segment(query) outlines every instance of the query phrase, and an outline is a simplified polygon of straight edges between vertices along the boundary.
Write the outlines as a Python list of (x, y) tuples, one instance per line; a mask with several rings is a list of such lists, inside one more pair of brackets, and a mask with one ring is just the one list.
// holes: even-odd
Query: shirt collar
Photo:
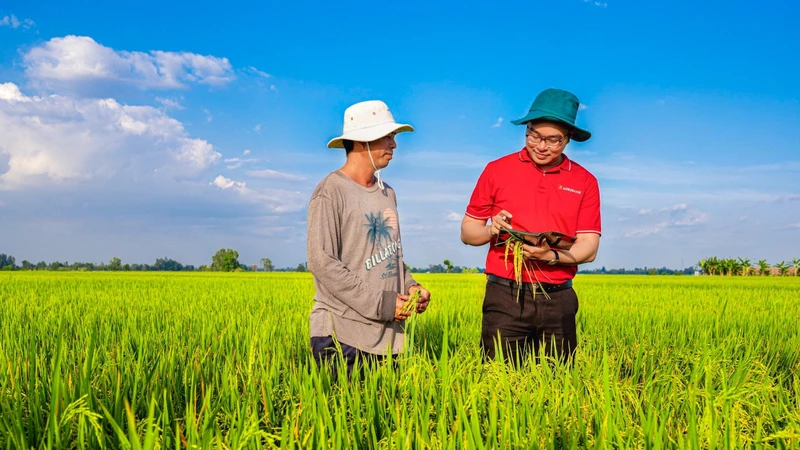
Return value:
[[(556, 172), (562, 170), (571, 171), (572, 165), (571, 161), (566, 154), (562, 153), (563, 160), (558, 166), (548, 169), (545, 173)], [(533, 163), (532, 159), (531, 159), (526, 147), (523, 147), (519, 153), (519, 161), (526, 163)]]

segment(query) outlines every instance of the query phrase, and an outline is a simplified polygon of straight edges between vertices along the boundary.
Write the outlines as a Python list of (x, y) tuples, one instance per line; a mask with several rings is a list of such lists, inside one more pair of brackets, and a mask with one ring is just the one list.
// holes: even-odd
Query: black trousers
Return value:
[(577, 347), (576, 316), (579, 307), (576, 293), (571, 287), (560, 291), (548, 293), (549, 299), (541, 292), (536, 292), (535, 298), (529, 285), (522, 287), (517, 298), (517, 288), (487, 281), (483, 307), (481, 345), (483, 352), (484, 360), (499, 358), (498, 344), (502, 345), (502, 351), (504, 360), (518, 364), (522, 363), (532, 351), (537, 356), (542, 345), (546, 356), (571, 364)]
[(353, 372), (362, 370), (365, 365), (381, 363), (387, 358), (383, 355), (373, 354), (359, 350), (356, 348), (343, 343), (339, 343), (341, 350), (341, 355), (336, 347), (336, 343), (330, 335), (323, 337), (311, 337), (311, 350), (317, 366), (321, 369), (329, 366), (334, 382), (338, 377), (338, 365), (342, 363), (346, 365), (346, 371), (348, 379), (351, 379)]

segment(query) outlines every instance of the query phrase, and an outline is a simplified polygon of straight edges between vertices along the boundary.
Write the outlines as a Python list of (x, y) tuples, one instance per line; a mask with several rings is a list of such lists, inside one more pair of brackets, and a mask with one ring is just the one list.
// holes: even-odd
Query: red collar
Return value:
[[(572, 166), (571, 161), (566, 154), (562, 153), (562, 162), (557, 166), (551, 168), (546, 171), (546, 173), (552, 172), (556, 172), (562, 170), (571, 171)], [(531, 158), (526, 147), (523, 147), (519, 153), (519, 158), (521, 162), (528, 163), (533, 163)], [(536, 169), (541, 170), (537, 164)]]

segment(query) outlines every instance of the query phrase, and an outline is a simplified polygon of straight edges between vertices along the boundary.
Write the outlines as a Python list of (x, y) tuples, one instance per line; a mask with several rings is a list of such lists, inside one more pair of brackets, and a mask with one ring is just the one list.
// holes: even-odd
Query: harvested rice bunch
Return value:
[[(524, 257), (523, 250), (523, 242), (517, 239), (511, 237), (505, 241), (504, 258), (505, 268), (508, 269), (509, 253), (512, 257), (512, 263), (514, 270), (514, 279), (517, 284), (516, 302), (519, 302), (519, 295), (523, 285), (523, 271), (529, 275), (529, 279), (531, 278), (535, 279), (537, 284), (539, 283), (535, 270), (529, 269), (527, 262)], [(545, 292), (543, 293), (547, 299), (550, 296)], [(536, 289), (532, 293), (535, 299), (536, 293)]]
[(401, 310), (402, 313), (410, 313), (416, 311), (417, 306), (419, 302), (421, 290), (417, 289), (410, 296), (409, 300), (406, 302)]

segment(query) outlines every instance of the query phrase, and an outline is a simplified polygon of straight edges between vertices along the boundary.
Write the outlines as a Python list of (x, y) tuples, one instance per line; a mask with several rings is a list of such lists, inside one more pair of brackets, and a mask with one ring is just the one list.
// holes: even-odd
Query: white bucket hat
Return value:
[(359, 142), (371, 142), (395, 132), (414, 132), (412, 125), (396, 123), (387, 105), (383, 101), (373, 100), (357, 103), (347, 108), (344, 115), (343, 134), (329, 141), (327, 145), (328, 148), (344, 148), (342, 140), (349, 140)]

